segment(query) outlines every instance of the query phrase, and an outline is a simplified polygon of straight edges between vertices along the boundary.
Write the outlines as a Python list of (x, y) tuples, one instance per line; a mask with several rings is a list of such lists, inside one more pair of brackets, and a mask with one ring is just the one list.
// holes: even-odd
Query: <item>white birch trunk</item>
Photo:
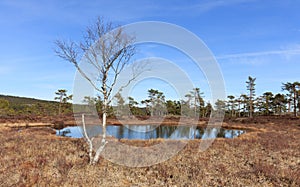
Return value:
[(106, 138), (106, 130), (107, 114), (107, 98), (104, 98), (104, 108), (103, 112), (102, 127), (102, 140), (100, 145), (95, 154), (95, 156), (93, 160), (93, 161), (92, 165), (93, 164), (97, 163), (100, 157), (100, 155), (104, 148), (107, 143)]
[(93, 153), (93, 148), (92, 139), (89, 138), (87, 132), (85, 122), (84, 114), (82, 114), (82, 118), (83, 130), (84, 135), (88, 143), (89, 147), (89, 154), (90, 164), (92, 164), (93, 158), (92, 151)]

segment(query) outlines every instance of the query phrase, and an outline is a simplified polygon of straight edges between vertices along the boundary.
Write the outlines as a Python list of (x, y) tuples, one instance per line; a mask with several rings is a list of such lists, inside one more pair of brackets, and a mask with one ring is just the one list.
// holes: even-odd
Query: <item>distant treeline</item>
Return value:
[[(300, 82), (292, 82), (282, 83), (282, 89), (283, 93), (278, 93), (266, 92), (261, 95), (256, 97), (255, 92), (255, 78), (249, 77), (246, 82), (247, 94), (242, 94), (238, 96), (228, 95), (226, 100), (220, 100), (212, 104), (204, 100), (204, 93), (200, 91), (200, 88), (195, 88), (185, 95), (185, 98), (181, 100), (167, 100), (163, 92), (155, 89), (149, 89), (147, 98), (139, 102), (132, 97), (123, 98), (121, 94), (116, 94), (113, 99), (113, 103), (108, 109), (108, 114), (110, 117), (115, 116), (128, 116), (132, 115), (141, 116), (164, 116), (169, 115), (176, 116), (181, 115), (189, 117), (209, 117), (212, 111), (216, 110), (223, 111), (227, 117), (249, 117), (261, 115), (276, 115), (293, 114), (295, 117), (300, 111)], [(64, 114), (70, 114), (73, 112), (71, 103), (72, 95), (67, 95), (67, 90), (61, 89), (54, 93), (58, 96), (54, 99), (59, 101), (48, 101), (30, 98), (0, 95), (0, 116), (15, 115), (45, 115), (50, 116)], [(93, 106), (98, 114), (102, 114), (102, 102), (101, 97), (85, 97), (83, 100), (84, 105), (76, 105), (84, 110)]]

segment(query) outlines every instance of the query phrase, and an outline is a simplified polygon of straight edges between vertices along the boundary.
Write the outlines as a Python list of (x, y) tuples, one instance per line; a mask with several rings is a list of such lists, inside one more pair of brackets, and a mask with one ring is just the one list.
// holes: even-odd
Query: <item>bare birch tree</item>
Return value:
[[(55, 52), (58, 56), (68, 62), (72, 63), (78, 71), (92, 86), (101, 96), (103, 100), (102, 114), (102, 141), (94, 156), (92, 156), (93, 145), (91, 140), (86, 133), (84, 134), (90, 147), (90, 163), (94, 164), (98, 162), (100, 155), (106, 144), (106, 125), (108, 108), (112, 100), (113, 89), (121, 72), (130, 61), (131, 57), (135, 54), (135, 47), (132, 45), (134, 41), (134, 37), (126, 34), (122, 27), (114, 27), (111, 22), (105, 22), (102, 18), (98, 18), (95, 24), (89, 27), (87, 27), (86, 34), (83, 38), (83, 41), (79, 43), (72, 41), (67, 42), (60, 40), (55, 40), (56, 48)], [(95, 75), (89, 75), (85, 70), (81, 68), (79, 64), (81, 57), (85, 58), (87, 63), (96, 70), (97, 74)], [(132, 78), (129, 79), (127, 85), (140, 74), (133, 73)], [(85, 128), (84, 116), (82, 116), (82, 122)], [(125, 85), (120, 89), (127, 86)]]

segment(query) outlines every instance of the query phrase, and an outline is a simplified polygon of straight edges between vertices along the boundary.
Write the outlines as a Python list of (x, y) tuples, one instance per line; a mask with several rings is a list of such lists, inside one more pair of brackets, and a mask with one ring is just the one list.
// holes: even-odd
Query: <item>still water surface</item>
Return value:
[[(153, 125), (140, 125), (120, 126), (109, 125), (107, 128), (107, 135), (112, 136), (119, 139), (143, 139), (143, 140), (160, 138), (167, 139), (201, 139), (216, 138), (220, 137), (225, 138), (234, 138), (246, 132), (244, 130), (217, 128), (207, 128), (184, 126), (171, 126), (159, 125), (161, 126)], [(59, 136), (63, 136), (77, 138), (83, 138), (82, 127), (76, 126), (71, 127), (67, 127), (63, 129), (56, 130), (56, 134)], [(102, 126), (96, 125), (94, 126), (87, 126), (87, 132), (89, 137), (95, 136), (101, 134), (102, 130)]]

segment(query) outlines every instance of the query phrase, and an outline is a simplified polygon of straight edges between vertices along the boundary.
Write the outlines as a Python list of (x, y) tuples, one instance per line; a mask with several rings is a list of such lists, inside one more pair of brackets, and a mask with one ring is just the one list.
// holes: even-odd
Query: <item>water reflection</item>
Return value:
[[(155, 128), (152, 127), (155, 125), (145, 125), (115, 126), (111, 125), (107, 127), (107, 134), (116, 138), (121, 139), (154, 139), (158, 138), (171, 139), (206, 139), (219, 137), (226, 138), (234, 138), (246, 132), (243, 130), (229, 129), (217, 128), (207, 128), (184, 126), (166, 126), (162, 125)], [(76, 138), (80, 138), (83, 137), (82, 132), (82, 128), (77, 126), (73, 127), (67, 127), (61, 130), (57, 130), (56, 134), (60, 136), (64, 136)], [(88, 136), (91, 137), (101, 134), (102, 130), (101, 126), (97, 125), (93, 126), (86, 126)]]

